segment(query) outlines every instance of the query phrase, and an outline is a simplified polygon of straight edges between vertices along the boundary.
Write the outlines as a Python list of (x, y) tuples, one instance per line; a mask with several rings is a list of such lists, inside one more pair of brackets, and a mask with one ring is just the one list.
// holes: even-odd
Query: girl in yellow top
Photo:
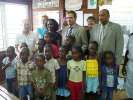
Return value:
[(97, 99), (96, 97), (99, 84), (99, 80), (98, 75), (99, 77), (98, 73), (99, 75), (99, 67), (98, 69), (99, 65), (97, 53), (98, 49), (98, 43), (95, 41), (91, 41), (89, 44), (88, 49), (88, 53), (86, 63), (86, 89), (87, 97), (88, 99), (86, 100), (97, 100)]
[(80, 46), (73, 46), (72, 49), (72, 60), (70, 60), (67, 62), (68, 74), (69, 78), (68, 83), (68, 88), (70, 89), (71, 95), (70, 100), (83, 100), (82, 98), (83, 90), (82, 92), (83, 88), (83, 82), (85, 78), (84, 79), (85, 71), (85, 61), (81, 59), (82, 51)]

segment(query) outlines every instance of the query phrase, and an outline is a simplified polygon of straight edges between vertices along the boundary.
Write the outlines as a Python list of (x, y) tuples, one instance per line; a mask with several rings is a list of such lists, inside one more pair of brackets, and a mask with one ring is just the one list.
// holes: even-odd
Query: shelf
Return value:
[(32, 8), (33, 11), (50, 11), (59, 10), (59, 7), (54, 7), (50, 8)]

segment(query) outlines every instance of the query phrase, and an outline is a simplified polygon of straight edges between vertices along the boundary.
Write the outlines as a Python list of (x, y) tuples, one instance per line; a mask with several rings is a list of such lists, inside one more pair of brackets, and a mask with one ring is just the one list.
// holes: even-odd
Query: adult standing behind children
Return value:
[(87, 30), (88, 43), (90, 39), (90, 32), (92, 29), (96, 24), (96, 18), (93, 16), (89, 16), (87, 19), (87, 24), (88, 24), (87, 28), (86, 32)]
[(24, 27), (22, 33), (23, 34), (18, 34), (16, 38), (16, 43), (15, 44), (17, 52), (20, 52), (19, 48), (21, 43), (26, 43), (31, 51), (34, 49), (36, 41), (38, 40), (38, 35), (32, 32), (31, 30), (31, 26), (29, 20), (24, 20)]
[(109, 21), (110, 15), (108, 10), (106, 9), (102, 9), (99, 13), (99, 17), (100, 23), (96, 25), (95, 26), (90, 33), (90, 40), (97, 41), (99, 45), (99, 53), (102, 52), (106, 51), (107, 50), (112, 51), (115, 55), (116, 59), (116, 63), (119, 64), (123, 63), (122, 62), (122, 57), (123, 47), (124, 43), (123, 36), (121, 29), (121, 26), (120, 25)]
[(63, 43), (64, 41), (66, 36), (67, 36), (71, 35), (75, 37), (75, 44), (78, 45), (82, 46), (83, 51), (84, 50), (87, 48), (88, 42), (87, 35), (84, 28), (76, 23), (76, 20), (77, 16), (75, 11), (67, 11), (66, 16), (66, 20), (68, 24), (69, 25), (65, 27), (62, 31)]
[(46, 27), (46, 24), (48, 20), (48, 16), (47, 15), (43, 15), (42, 18), (42, 27), (38, 28), (37, 27), (37, 32), (39, 36), (39, 39), (43, 39), (47, 31), (48, 31)]
[(60, 36), (59, 32), (57, 32), (59, 27), (58, 22), (54, 19), (48, 19), (47, 24), (47, 28), (49, 33), (50, 31), (53, 35), (53, 43), (56, 45), (60, 46), (61, 44), (61, 34)]
[(128, 42), (126, 56), (125, 55), (125, 60), (123, 70), (123, 72), (125, 72), (126, 69), (126, 73), (124, 73), (122, 74), (127, 74), (126, 77), (126, 84), (125, 85), (127, 94), (129, 99), (127, 100), (132, 100), (133, 98), (133, 34), (131, 34)]

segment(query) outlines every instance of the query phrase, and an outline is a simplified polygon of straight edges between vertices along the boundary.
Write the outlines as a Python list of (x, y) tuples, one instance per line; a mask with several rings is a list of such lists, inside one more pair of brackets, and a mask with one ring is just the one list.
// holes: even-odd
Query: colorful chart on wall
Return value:
[(88, 7), (86, 8), (91, 9), (96, 9), (97, 7), (97, 0), (88, 0)]
[(65, 6), (66, 10), (77, 10), (81, 9), (82, 4), (82, 0), (65, 0)]

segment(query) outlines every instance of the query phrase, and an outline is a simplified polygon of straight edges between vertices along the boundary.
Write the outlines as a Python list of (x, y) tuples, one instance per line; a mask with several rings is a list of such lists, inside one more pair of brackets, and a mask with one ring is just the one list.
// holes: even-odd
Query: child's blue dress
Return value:
[(61, 96), (67, 97), (71, 94), (70, 93), (66, 88), (67, 80), (67, 65), (60, 65), (60, 68), (57, 73), (58, 73), (58, 77), (57, 75), (58, 79), (58, 83), (57, 87), (58, 87), (56, 91), (56, 95)]

